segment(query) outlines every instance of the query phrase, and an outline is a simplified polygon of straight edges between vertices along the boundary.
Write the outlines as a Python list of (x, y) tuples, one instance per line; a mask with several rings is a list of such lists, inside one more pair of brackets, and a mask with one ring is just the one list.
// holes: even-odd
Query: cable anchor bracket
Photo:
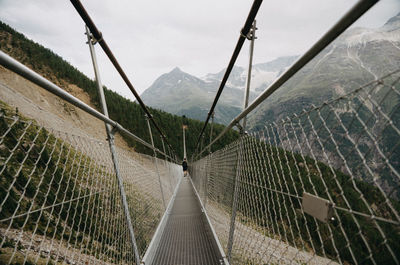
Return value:
[[(101, 37), (97, 39), (97, 37), (96, 39), (92, 33), (89, 34), (89, 37), (91, 41), (92, 45), (94, 45), (102, 41), (103, 39), (102, 33), (100, 31), (99, 33), (99, 37)], [(88, 35), (86, 32), (83, 34)], [(87, 41), (86, 44), (89, 44)]]
[(243, 128), (241, 124), (238, 122), (236, 122), (234, 126), (236, 126), (238, 128), (240, 136), (241, 135), (247, 134), (246, 133)]

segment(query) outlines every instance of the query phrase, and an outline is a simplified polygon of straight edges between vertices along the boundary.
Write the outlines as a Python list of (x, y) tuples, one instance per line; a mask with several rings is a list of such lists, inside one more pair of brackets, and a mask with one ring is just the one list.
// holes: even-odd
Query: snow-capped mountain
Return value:
[[(258, 64), (253, 65), (252, 70), (252, 76), (250, 88), (251, 91), (258, 92), (262, 91), (283, 72), (299, 57), (297, 56), (288, 56), (286, 57), (280, 57), (272, 61), (264, 63)], [(228, 86), (237, 88), (238, 89), (245, 89), (246, 83), (248, 69), (243, 67), (237, 66), (235, 65), (227, 82)], [(226, 69), (225, 69), (215, 74), (208, 74), (200, 79), (208, 82), (221, 82)]]
[(357, 27), (348, 30), (326, 48), (268, 99), (249, 117), (248, 124), (254, 128), (260, 126), (266, 122), (281, 119), (288, 115), (301, 112), (305, 108), (313, 104), (317, 105), (325, 101), (339, 96), (349, 92), (371, 81), (381, 77), (396, 70), (400, 69), (400, 14), (388, 20), (382, 27), (374, 29)]
[[(171, 72), (164, 74), (157, 79), (141, 96), (144, 102), (148, 105), (174, 114), (185, 115), (192, 118), (204, 120), (212, 103), (226, 69), (214, 74), (207, 74), (204, 78), (199, 78), (184, 72), (176, 66)], [(216, 117), (216, 121), (225, 124), (229, 123), (242, 109), (244, 90), (247, 76), (247, 69), (235, 65), (223, 93), (217, 106)], [(254, 65), (252, 73), (250, 100), (255, 98), (259, 93), (294, 61), (297, 57), (282, 57), (270, 62)]]
[[(141, 96), (145, 104), (174, 114), (183, 115), (200, 120), (204, 120), (215, 96), (219, 83), (217, 82), (208, 82), (184, 72), (176, 67), (171, 72), (164, 74), (157, 79)], [(227, 87), (217, 107), (216, 118), (217, 122), (226, 124), (236, 115), (240, 112), (244, 92), (236, 88)]]
[[(249, 116), (248, 125), (253, 128), (257, 128), (267, 121), (272, 121), (294, 113), (298, 113), (311, 104), (320, 104), (324, 101), (350, 91), (364, 84), (393, 71), (400, 69), (400, 13), (378, 29), (361, 28), (353, 28), (348, 30), (326, 48), (282, 87), (278, 90)], [(211, 73), (201, 78), (185, 73), (178, 68), (176, 68), (170, 72), (159, 77), (142, 95), (144, 102), (150, 106), (164, 110), (171, 113), (185, 115), (189, 117), (204, 120), (208, 112), (226, 69), (224, 69), (217, 73)], [(246, 83), (247, 69), (239, 66), (234, 66), (226, 87), (217, 106), (216, 115), (218, 122), (227, 124), (241, 111), (243, 102), (243, 90)], [(250, 100), (254, 99), (262, 91), (294, 62), (299, 56), (289, 56), (278, 58), (272, 61), (253, 65)]]

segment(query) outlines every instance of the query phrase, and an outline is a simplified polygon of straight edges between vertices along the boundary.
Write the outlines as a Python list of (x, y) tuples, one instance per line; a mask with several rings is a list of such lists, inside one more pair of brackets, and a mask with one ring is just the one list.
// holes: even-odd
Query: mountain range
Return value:
[[(183, 115), (200, 120), (204, 120), (209, 109), (212, 103), (226, 69), (214, 74), (209, 74), (200, 78), (189, 74), (176, 67), (171, 72), (161, 75), (141, 96), (144, 102), (148, 105), (178, 115)], [(242, 110), (244, 91), (247, 73), (247, 69), (239, 66), (235, 66), (232, 71), (220, 100), (216, 108), (215, 115), (216, 122), (227, 124)], [(260, 92), (260, 90), (271, 82), (291, 63), (297, 58), (295, 57), (284, 57), (265, 64), (258, 64), (254, 66), (252, 83), (250, 95), (250, 100), (254, 99)]]
[[(159, 77), (141, 96), (145, 104), (174, 114), (181, 115), (200, 120), (204, 119), (214, 97), (218, 87), (217, 82), (208, 82), (182, 71), (177, 67), (170, 72)], [(241, 99), (243, 92), (236, 88), (229, 88), (224, 93), (223, 98), (217, 108), (216, 120), (220, 123), (227, 123), (229, 119), (240, 112)]]
[[(382, 27), (374, 29), (357, 27), (348, 30), (340, 36), (254, 111), (249, 116), (248, 124), (250, 129), (257, 129), (267, 122), (271, 122), (299, 112), (313, 104), (318, 104), (353, 90), (362, 85), (400, 68), (400, 14), (388, 20)], [(224, 69), (217, 73), (210, 73), (203, 77), (195, 77), (176, 68), (170, 72), (162, 75), (141, 95), (143, 100), (148, 105), (175, 114), (182, 115), (201, 120), (205, 119), (226, 69)], [(247, 73), (247, 69), (239, 66), (235, 66), (230, 76), (216, 108), (215, 115), (217, 122), (227, 124), (241, 111), (243, 104), (243, 96)], [(265, 89), (299, 57), (297, 55), (278, 58), (269, 62), (253, 65), (251, 85), (250, 102)]]
[[(161, 75), (141, 96), (145, 104), (174, 114), (181, 115), (200, 120), (205, 119), (219, 86), (226, 69), (214, 74), (207, 74), (206, 76), (199, 78), (184, 72), (176, 66), (171, 72)], [(236, 65), (233, 69), (224, 91), (216, 108), (215, 115), (216, 122), (227, 124), (241, 111), (243, 104), (243, 99), (247, 73), (247, 69)], [(267, 63), (253, 65), (250, 100), (254, 99), (260, 92), (278, 76), (292, 63), (293, 63), (298, 56), (291, 56), (287, 57), (282, 57)]]
[(381, 27), (376, 29), (362, 28), (353, 28), (348, 30), (340, 36), (279, 89), (260, 105), (249, 117), (248, 123), (250, 128), (257, 129), (267, 122), (275, 121), (302, 111), (312, 105), (319, 105), (326, 101), (340, 96), (354, 90), (371, 81), (379, 78), (400, 68), (400, 14), (390, 19)]

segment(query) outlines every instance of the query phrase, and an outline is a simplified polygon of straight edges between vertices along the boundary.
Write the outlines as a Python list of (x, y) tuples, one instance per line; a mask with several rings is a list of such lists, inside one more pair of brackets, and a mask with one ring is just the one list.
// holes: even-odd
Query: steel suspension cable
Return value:
[(60, 98), (66, 101), (92, 116), (110, 125), (121, 133), (126, 135), (130, 138), (159, 153), (163, 155), (165, 154), (157, 148), (154, 148), (153, 146), (129, 131), (121, 125), (108, 117), (89, 106), (80, 100), (71, 95), (63, 89), (57, 86), (43, 77), (38, 74), (26, 66), (14, 59), (5, 53), (0, 50), (0, 65), (8, 69), (32, 82)]
[(222, 93), (226, 83), (232, 70), (235, 63), (247, 36), (252, 26), (254, 20), (261, 5), (263, 0), (254, 0), (253, 4), (250, 10), (249, 14), (243, 27), (240, 33), (240, 35), (233, 53), (220, 85), (209, 112), (208, 113), (206, 120), (202, 129), (199, 135), (197, 143), (196, 151), (199, 146), (200, 141), (201, 143), (201, 138), (205, 130), (211, 116)]
[(156, 129), (160, 134), (175, 155), (175, 151), (169, 143), (167, 139), (161, 129), (154, 120), (151, 114), (146, 106), (135, 89), (125, 73), (110, 49), (103, 37), (101, 32), (98, 29), (84, 7), (80, 1), (81, 0), (70, 0), (73, 5), (89, 29), (95, 39), (100, 45), (124, 81), (135, 97), (141, 107)]
[(228, 124), (222, 132), (207, 146), (202, 150), (199, 151), (198, 155), (200, 155), (208, 148), (218, 140), (252, 111), (273, 93), (277, 90), (316, 56), (359, 18), (380, 0), (360, 0), (323, 36), (305, 53), (281, 75), (260, 95), (244, 110)]

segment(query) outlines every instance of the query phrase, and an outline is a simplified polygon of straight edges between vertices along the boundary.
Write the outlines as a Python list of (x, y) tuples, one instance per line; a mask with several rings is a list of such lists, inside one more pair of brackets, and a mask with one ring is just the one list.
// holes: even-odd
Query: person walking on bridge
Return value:
[(186, 158), (184, 158), (182, 164), (184, 175), (185, 178), (187, 174), (187, 171), (188, 167)]

